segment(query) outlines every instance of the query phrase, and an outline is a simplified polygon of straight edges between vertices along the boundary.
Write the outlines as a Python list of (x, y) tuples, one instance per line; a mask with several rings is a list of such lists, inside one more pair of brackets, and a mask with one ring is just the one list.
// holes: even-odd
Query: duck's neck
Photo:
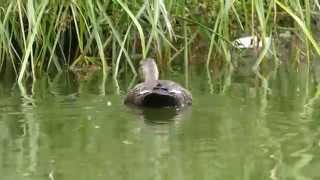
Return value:
[(154, 60), (152, 59), (146, 59), (142, 64), (142, 70), (143, 76), (145, 83), (149, 83), (151, 84), (157, 81), (159, 77), (159, 72), (156, 64)]

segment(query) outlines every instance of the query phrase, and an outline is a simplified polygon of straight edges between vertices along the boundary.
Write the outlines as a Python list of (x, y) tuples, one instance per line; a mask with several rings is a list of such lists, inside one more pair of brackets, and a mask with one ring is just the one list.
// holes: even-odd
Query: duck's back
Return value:
[(158, 80), (151, 83), (141, 83), (137, 85), (131, 90), (129, 91), (125, 101), (126, 104), (131, 104), (139, 106), (152, 106), (159, 107), (170, 106), (181, 107), (191, 105), (192, 101), (192, 97), (190, 92), (181, 86), (179, 84), (169, 80)]

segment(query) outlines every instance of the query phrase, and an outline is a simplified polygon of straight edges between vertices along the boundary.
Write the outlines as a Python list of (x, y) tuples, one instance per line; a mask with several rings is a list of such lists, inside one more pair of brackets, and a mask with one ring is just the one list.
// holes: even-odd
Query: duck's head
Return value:
[(154, 59), (150, 58), (146, 58), (146, 59), (140, 61), (140, 72), (141, 70), (142, 77), (145, 82), (153, 82), (157, 80), (158, 80), (159, 76), (159, 72), (157, 66), (157, 65)]

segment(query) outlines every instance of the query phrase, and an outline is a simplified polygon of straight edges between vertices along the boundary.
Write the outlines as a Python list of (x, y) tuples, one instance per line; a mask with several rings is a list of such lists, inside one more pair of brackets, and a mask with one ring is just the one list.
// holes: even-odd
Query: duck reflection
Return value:
[(142, 113), (143, 119), (147, 122), (145, 123), (161, 124), (168, 123), (175, 120), (179, 119), (179, 111), (178, 111), (174, 108), (159, 108), (161, 109), (155, 108), (144, 108), (143, 110), (142, 108)]
[(132, 111), (139, 116), (139, 119), (142, 119), (146, 124), (153, 125), (161, 124), (176, 123), (186, 119), (190, 116), (191, 112), (191, 108), (185, 108), (179, 109), (170, 107), (164, 108), (143, 108), (131, 107), (130, 105), (130, 111)]

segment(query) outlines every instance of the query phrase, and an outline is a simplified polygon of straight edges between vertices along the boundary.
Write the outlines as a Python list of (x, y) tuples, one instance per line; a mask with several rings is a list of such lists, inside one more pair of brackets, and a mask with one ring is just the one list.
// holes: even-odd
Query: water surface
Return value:
[[(227, 79), (214, 79), (212, 85), (204, 73), (190, 76), (188, 84), (193, 94), (194, 100), (193, 106), (176, 115), (172, 112), (132, 109), (123, 105), (123, 95), (131, 81), (120, 81), (117, 86), (111, 79), (105, 84), (106, 90), (102, 91), (99, 81), (77, 82), (73, 76), (67, 73), (53, 79), (43, 78), (23, 89), (16, 85), (6, 85), (1, 82), (0, 91), (0, 172), (2, 180), (43, 180), (47, 179), (54, 180), (121, 179), (140, 180), (145, 179), (160, 180), (164, 179), (181, 180), (193, 180), (197, 179), (212, 180), (229, 180), (296, 179), (307, 180), (320, 178), (320, 134), (319, 100), (314, 96), (316, 84), (306, 80), (309, 76), (278, 74), (268, 80), (267, 88), (258, 77), (249, 77), (250, 81), (232, 77), (230, 85), (226, 86)], [(174, 75), (169, 77), (181, 83), (186, 84), (184, 76)]]

